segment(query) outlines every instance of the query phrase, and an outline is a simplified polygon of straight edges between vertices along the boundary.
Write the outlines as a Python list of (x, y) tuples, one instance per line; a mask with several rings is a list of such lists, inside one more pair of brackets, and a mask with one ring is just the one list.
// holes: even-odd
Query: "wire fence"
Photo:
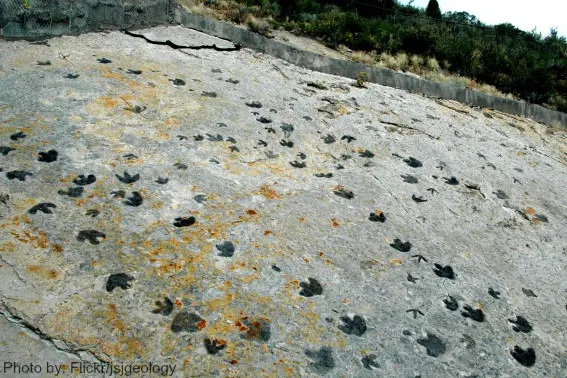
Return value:
[(171, 21), (173, 10), (173, 0), (109, 0), (87, 1), (65, 0), (0, 0), (0, 37), (35, 38), (53, 35), (73, 34), (100, 29), (123, 28), (144, 25), (155, 25)]

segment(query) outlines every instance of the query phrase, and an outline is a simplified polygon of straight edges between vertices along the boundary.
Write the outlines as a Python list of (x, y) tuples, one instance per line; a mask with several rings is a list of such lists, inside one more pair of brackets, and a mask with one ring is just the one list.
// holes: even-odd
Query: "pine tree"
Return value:
[(442, 17), (441, 11), (437, 0), (429, 0), (428, 7), (427, 5), (426, 11), (426, 15), (429, 17), (437, 19), (441, 19)]

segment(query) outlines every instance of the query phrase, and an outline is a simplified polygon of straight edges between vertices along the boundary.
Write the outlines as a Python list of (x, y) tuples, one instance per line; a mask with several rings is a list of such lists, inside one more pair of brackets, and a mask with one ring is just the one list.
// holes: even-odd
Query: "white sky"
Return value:
[[(551, 27), (556, 27), (559, 35), (567, 36), (567, 0), (438, 0), (442, 12), (455, 11), (464, 11), (476, 16), (483, 24), (493, 25), (508, 22), (512, 24), (520, 29), (528, 32), (536, 28), (537, 32), (541, 32), (543, 36), (547, 36)], [(426, 8), (429, 0), (415, 0), (412, 5), (418, 7)], [(407, 4), (410, 0), (400, 0), (400, 3)]]

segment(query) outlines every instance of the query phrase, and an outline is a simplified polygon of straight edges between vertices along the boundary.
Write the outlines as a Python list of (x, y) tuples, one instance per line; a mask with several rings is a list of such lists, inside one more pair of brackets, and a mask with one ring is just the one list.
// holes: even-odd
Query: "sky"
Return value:
[[(567, 37), (567, 0), (438, 0), (442, 12), (455, 11), (464, 11), (476, 16), (484, 24), (492, 25), (509, 22), (520, 29), (528, 32), (536, 28), (536, 31), (542, 33), (543, 36), (547, 36), (552, 27), (557, 28), (558, 34)], [(428, 0), (414, 0), (412, 6), (425, 8), (428, 4)], [(409, 0), (400, 0), (399, 2), (403, 4), (409, 3)]]

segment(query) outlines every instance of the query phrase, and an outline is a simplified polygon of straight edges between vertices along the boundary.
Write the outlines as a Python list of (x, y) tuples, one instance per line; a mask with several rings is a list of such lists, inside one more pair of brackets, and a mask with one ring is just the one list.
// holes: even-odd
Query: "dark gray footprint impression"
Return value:
[(331, 371), (335, 366), (335, 362), (333, 356), (333, 352), (331, 348), (327, 347), (321, 347), (318, 351), (312, 350), (306, 350), (304, 354), (312, 360), (312, 362), (310, 365), (313, 371), (319, 374), (325, 374)]
[(426, 348), (426, 352), (428, 356), (437, 357), (443, 354), (446, 350), (446, 346), (444, 342), (434, 334), (427, 333), (427, 338), (421, 338), (417, 339), (417, 343), (421, 345)]
[(454, 186), (459, 184), (459, 180), (456, 177), (452, 176), (451, 178), (442, 177), (446, 180), (445, 181), (446, 184)]
[(369, 370), (373, 370), (373, 368), (380, 368), (380, 365), (376, 362), (377, 356), (373, 354), (369, 354), (369, 355), (363, 357), (361, 360), (363, 367)]
[(6, 156), (9, 152), (14, 151), (15, 151), (15, 149), (11, 147), (5, 146), (0, 146), (0, 154), (3, 154), (1, 155)]
[(143, 202), (143, 198), (140, 194), (139, 192), (134, 191), (133, 193), (132, 191), (132, 196), (127, 198), (125, 202), (124, 200), (124, 204), (128, 206), (136, 207), (140, 206)]
[(173, 333), (185, 332), (189, 332), (193, 333), (198, 331), (203, 328), (198, 324), (204, 321), (199, 315), (193, 312), (189, 313), (184, 311), (177, 314), (174, 319), (171, 325), (171, 329)]
[(241, 323), (247, 327), (244, 334), (241, 335), (241, 338), (249, 340), (253, 340), (261, 342), (266, 342), (270, 340), (271, 336), (271, 325), (267, 320), (263, 319), (255, 319), (247, 318), (245, 319), (241, 319)]
[(488, 294), (492, 296), (493, 298), (498, 299), (501, 294), (500, 292), (495, 290), (491, 287), (488, 290)]
[(402, 160), (407, 164), (407, 165), (413, 168), (418, 168), (423, 166), (422, 162), (412, 157), (407, 158)]
[(418, 179), (416, 177), (409, 175), (403, 175), (401, 176), (404, 182), (412, 184), (418, 183)]
[(510, 351), (511, 356), (518, 362), (523, 366), (530, 367), (534, 365), (536, 361), (536, 355), (534, 349), (530, 348), (524, 349), (516, 345), (513, 350)]
[(103, 239), (107, 236), (105, 234), (99, 231), (95, 230), (83, 230), (78, 233), (77, 237), (76, 237), (79, 242), (83, 242), (88, 240), (91, 245), (95, 245), (100, 244), (100, 240), (98, 239)]
[(305, 168), (307, 166), (305, 162), (302, 162), (294, 161), (289, 163), (292, 167), (297, 168)]
[(231, 257), (233, 256), (235, 251), (235, 247), (233, 243), (229, 241), (226, 241), (222, 243), (215, 246), (219, 252), (219, 256), (224, 257)]
[(117, 274), (111, 274), (108, 278), (106, 284), (106, 288), (107, 292), (112, 292), (116, 288), (121, 288), (122, 290), (126, 290), (132, 287), (132, 281), (134, 281), (134, 277), (128, 274), (124, 273), (119, 273)]
[(168, 183), (169, 179), (167, 178), (158, 177), (158, 179), (154, 181), (157, 183), (163, 185)]
[(369, 220), (373, 222), (377, 222), (384, 223), (386, 220), (385, 214), (381, 211), (376, 211), (372, 213), (370, 213), (369, 218)]
[(25, 138), (27, 135), (22, 132), (18, 132), (16, 133), (11, 135), (10, 138), (13, 141), (17, 141), (17, 140)]
[(359, 156), (365, 158), (372, 158), (376, 155), (375, 154), (368, 150), (366, 150), (364, 151), (359, 153)]
[(89, 216), (94, 217), (98, 216), (100, 213), (100, 211), (96, 209), (88, 209), (85, 215)]
[(447, 296), (449, 297), (443, 300), (445, 307), (451, 311), (455, 311), (457, 310), (459, 306), (458, 302), (454, 297), (450, 296)]
[(116, 178), (123, 183), (129, 184), (138, 181), (140, 177), (139, 174), (136, 174), (132, 176), (126, 171), (124, 171), (124, 173), (123, 177), (122, 177), (117, 174), (115, 174)]
[(509, 199), (508, 195), (504, 192), (501, 190), (496, 191), (498, 192), (493, 192), (494, 196), (495, 194), (498, 199)]
[(186, 84), (184, 80), (177, 78), (173, 79), (169, 79), (169, 81), (171, 81), (173, 85), (178, 86), (184, 86)]
[(419, 197), (414, 194), (412, 194), (412, 200), (417, 203), (421, 203), (426, 202), (428, 201), (421, 196), (419, 196)]
[(63, 190), (59, 190), (57, 193), (60, 195), (64, 195), (73, 198), (78, 198), (82, 196), (84, 189), (85, 188), (78, 186), (80, 187), (71, 187), (65, 191)]
[(327, 136), (322, 137), (324, 143), (327, 144), (331, 144), (335, 142), (336, 142), (336, 138), (332, 135), (330, 134), (325, 135)]
[(311, 297), (315, 295), (320, 295), (323, 293), (323, 289), (321, 283), (320, 285), (319, 281), (313, 278), (309, 277), (308, 280), (310, 282), (301, 282), (299, 286), (303, 289), (298, 293), (302, 296), (307, 297)]
[(483, 311), (480, 309), (474, 309), (470, 306), (466, 305), (462, 308), (466, 311), (462, 311), (461, 314), (463, 316), (471, 319), (477, 322), (482, 322), (486, 319), (485, 318)]
[(164, 298), (163, 302), (159, 300), (155, 302), (155, 304), (156, 308), (154, 310), (150, 311), (155, 314), (161, 314), (165, 316), (167, 316), (171, 314), (173, 310), (173, 303), (169, 298), (165, 297)]
[(175, 218), (175, 222), (173, 223), (175, 227), (187, 227), (192, 225), (196, 222), (196, 218), (192, 216), (188, 217), (181, 217)]
[(354, 198), (354, 193), (350, 190), (342, 186), (338, 186), (334, 188), (333, 193), (338, 196), (346, 199), (350, 199)]
[(25, 171), (15, 170), (14, 171), (10, 171), (6, 173), (6, 177), (10, 180), (17, 179), (20, 181), (26, 181), (26, 177), (28, 176), (32, 176), (33, 174), (29, 172)]
[(96, 179), (95, 175), (91, 174), (87, 175), (89, 176), (80, 175), (73, 180), (73, 183), (79, 186), (84, 186), (89, 185), (95, 182), (97, 180)]
[(537, 297), (537, 295), (530, 289), (528, 289), (522, 288), (522, 291), (526, 296), (531, 297)]
[(439, 264), (435, 263), (434, 266), (433, 270), (436, 275), (443, 278), (454, 279), (455, 279), (455, 275), (453, 270), (451, 266), (447, 265), (448, 266), (443, 266)]
[(126, 193), (125, 192), (124, 190), (119, 190), (117, 191), (112, 191), (111, 194), (113, 197), (114, 198), (125, 198)]
[(347, 334), (351, 335), (350, 334), (361, 337), (367, 330), (366, 321), (362, 317), (358, 315), (354, 315), (352, 318), (347, 316), (340, 317), (340, 320), (344, 323), (338, 327), (341, 331)]
[(214, 355), (225, 348), (226, 346), (226, 342), (220, 342), (216, 339), (205, 338), (204, 340), (204, 344), (205, 348), (206, 349), (208, 354)]
[(46, 214), (51, 214), (53, 213), (51, 209), (52, 208), (56, 208), (56, 205), (52, 203), (41, 203), (34, 206), (28, 210), (28, 213), (32, 214), (36, 214), (39, 210), (40, 211)]
[(393, 248), (401, 252), (409, 252), (411, 249), (412, 245), (409, 241), (403, 242), (399, 239), (396, 239), (389, 245)]
[(38, 157), (37, 160), (46, 163), (51, 163), (57, 160), (57, 155), (59, 155), (57, 151), (54, 150), (50, 150), (46, 152), (40, 152)]
[(529, 333), (531, 332), (533, 328), (527, 319), (522, 316), (516, 316), (516, 319), (508, 319), (509, 322), (513, 324), (512, 329), (516, 332)]

